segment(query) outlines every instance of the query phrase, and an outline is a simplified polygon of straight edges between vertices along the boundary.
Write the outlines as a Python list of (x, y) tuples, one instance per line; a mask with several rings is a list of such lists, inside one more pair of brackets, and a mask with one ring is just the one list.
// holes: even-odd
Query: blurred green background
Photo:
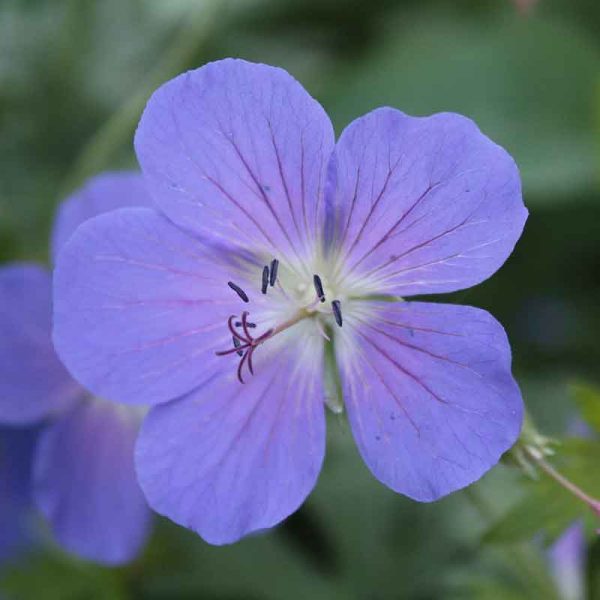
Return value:
[[(0, 0), (0, 260), (47, 260), (48, 234), (55, 205), (90, 175), (106, 169), (135, 167), (131, 137), (146, 99), (159, 84), (182, 71), (221, 57), (235, 56), (285, 67), (324, 105), (339, 132), (352, 119), (379, 105), (391, 105), (418, 116), (449, 109), (473, 117), (486, 134), (510, 150), (521, 168), (530, 219), (516, 251), (496, 277), (475, 288), (443, 299), (487, 308), (505, 325), (512, 343), (514, 367), (530, 411), (543, 433), (561, 437), (578, 414), (573, 381), (600, 382), (600, 0), (540, 0), (527, 11), (508, 0)], [(3, 575), (7, 597), (30, 599), (194, 598), (222, 600), (299, 599), (565, 599), (544, 549), (583, 508), (562, 498), (553, 485), (530, 482), (518, 471), (501, 465), (473, 487), (432, 505), (418, 505), (387, 490), (370, 476), (358, 457), (344, 419), (330, 419), (329, 453), (318, 487), (303, 508), (278, 529), (227, 548), (213, 548), (191, 533), (161, 519), (146, 553), (130, 567), (110, 570), (72, 559), (48, 543)], [(578, 471), (581, 485), (600, 495), (600, 454), (583, 459), (566, 442), (557, 459)], [(600, 542), (589, 534), (585, 562), (585, 592), (571, 598), (600, 598)], [(592, 395), (591, 410), (600, 410), (600, 395)]]

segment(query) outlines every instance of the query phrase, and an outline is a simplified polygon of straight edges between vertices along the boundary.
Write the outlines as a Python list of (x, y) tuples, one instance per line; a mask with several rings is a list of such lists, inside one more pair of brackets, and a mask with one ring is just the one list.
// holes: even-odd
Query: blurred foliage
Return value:
[[(519, 15), (509, 0), (21, 0), (0, 1), (0, 260), (47, 260), (47, 234), (56, 203), (93, 171), (135, 166), (131, 140), (142, 106), (154, 87), (179, 72), (228, 55), (279, 65), (293, 73), (326, 107), (338, 132), (354, 118), (384, 103), (417, 115), (449, 109), (467, 114), (514, 155), (521, 169), (530, 217), (523, 237), (506, 266), (487, 283), (443, 299), (485, 307), (504, 323), (513, 346), (513, 363), (529, 408), (542, 431), (561, 438), (552, 463), (591, 494), (600, 495), (598, 439), (561, 439), (570, 423), (580, 416), (598, 431), (600, 403), (598, 385), (600, 315), (600, 4), (597, 0), (540, 0), (527, 19)], [(471, 488), (431, 505), (419, 505), (394, 494), (375, 481), (361, 462), (343, 418), (331, 418), (327, 463), (316, 490), (304, 507), (276, 530), (225, 548), (211, 548), (193, 534), (160, 519), (148, 551), (134, 564), (117, 571), (83, 563), (43, 544), (26, 561), (7, 570), (2, 585), (9, 598), (86, 598), (337, 599), (377, 600), (391, 598), (559, 599), (544, 549), (573, 519), (589, 517), (585, 509), (542, 473), (535, 482), (504, 466), (496, 469)], [(587, 598), (600, 598), (600, 543), (590, 537), (587, 562)], [(591, 381), (572, 388), (571, 381)]]
[(597, 433), (600, 433), (600, 389), (589, 385), (581, 384), (572, 385), (572, 392), (577, 406), (585, 422), (589, 425), (594, 428)]
[(113, 571), (92, 565), (72, 562), (68, 558), (57, 552), (47, 552), (42, 555), (31, 556), (17, 568), (13, 567), (8, 569), (2, 583), (3, 592), (10, 598), (44, 598), (44, 600), (84, 599), (95, 600), (124, 600), (129, 597), (121, 583), (118, 571)]
[(332, 108), (339, 125), (345, 124), (366, 110), (382, 105), (401, 107), (409, 113), (420, 115), (443, 111), (454, 111), (471, 116), (486, 133), (512, 153), (520, 167), (531, 208), (534, 202), (567, 201), (568, 195), (591, 189), (597, 180), (596, 134), (589, 126), (594, 113), (595, 88), (589, 84), (598, 76), (600, 49), (570, 26), (548, 19), (523, 20), (499, 10), (481, 19), (449, 17), (445, 11), (420, 12), (409, 21), (399, 18), (387, 23), (381, 41), (365, 60), (350, 67), (343, 83), (332, 87), (331, 100), (325, 105)]
[[(518, 502), (499, 520), (490, 527), (484, 535), (484, 541), (505, 543), (529, 539), (538, 532), (543, 532), (547, 542), (554, 542), (570, 524), (580, 519), (586, 521), (592, 534), (598, 527), (598, 519), (588, 507), (570, 493), (557, 485), (555, 481), (540, 473), (537, 479), (527, 482), (524, 492), (524, 497)], [(600, 454), (600, 442), (596, 440), (569, 438), (561, 441), (552, 462), (566, 478), (583, 488), (590, 496), (600, 497), (600, 470), (598, 466)]]

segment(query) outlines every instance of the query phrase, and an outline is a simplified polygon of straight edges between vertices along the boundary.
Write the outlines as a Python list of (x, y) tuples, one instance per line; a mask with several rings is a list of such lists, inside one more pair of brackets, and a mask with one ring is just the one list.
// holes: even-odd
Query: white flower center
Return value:
[[(253, 357), (256, 350), (261, 347), (260, 353), (275, 354), (282, 346), (297, 343), (306, 343), (307, 338), (320, 343), (332, 341), (332, 337), (341, 334), (344, 321), (365, 318), (368, 303), (363, 302), (366, 297), (376, 292), (370, 282), (354, 275), (341, 267), (340, 261), (316, 253), (311, 259), (300, 262), (274, 260), (267, 256), (259, 256), (258, 265), (263, 261), (264, 267), (257, 267), (257, 263), (248, 264), (241, 274), (242, 287), (232, 281), (228, 282), (229, 286), (245, 304), (239, 315), (230, 315), (227, 324), (232, 340), (232, 346), (216, 351), (219, 356), (231, 356), (236, 354), (240, 357), (237, 374), (243, 384), (245, 370), (253, 374)], [(304, 354), (301, 348), (298, 355)]]

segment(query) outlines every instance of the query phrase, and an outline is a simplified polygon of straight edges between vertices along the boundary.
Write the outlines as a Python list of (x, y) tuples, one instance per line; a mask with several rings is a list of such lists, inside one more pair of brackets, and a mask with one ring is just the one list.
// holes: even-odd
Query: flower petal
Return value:
[(385, 303), (373, 304), (363, 315), (348, 319), (337, 347), (345, 401), (353, 433), (363, 458), (375, 476), (392, 489), (419, 501), (432, 501), (474, 482), (499, 461), (501, 455), (516, 441), (522, 424), (523, 406), (519, 389), (511, 374), (511, 352), (503, 328), (485, 311), (469, 307), (411, 302), (395, 306)]
[(152, 409), (142, 426), (136, 450), (136, 462), (139, 482), (152, 508), (175, 521), (196, 531), (211, 544), (229, 544), (249, 533), (274, 526), (297, 509), (316, 483), (324, 455), (325, 437), (322, 372), (322, 340), (308, 334), (294, 339), (293, 344), (268, 349), (270, 341), (256, 351), (254, 377), (248, 377), (245, 384), (238, 383), (234, 375), (215, 377), (189, 396), (169, 404)]
[(295, 255), (303, 259), (303, 251), (321, 228), (322, 196), (326, 167), (334, 146), (334, 135), (330, 121), (320, 105), (287, 73), (281, 69), (227, 58), (183, 74), (165, 84), (154, 93), (145, 109), (135, 137), (136, 152), (154, 199), (167, 216), (177, 224), (211, 239), (225, 240), (256, 249), (266, 249), (275, 256)]
[(142, 174), (135, 171), (124, 171), (120, 172), (106, 172), (88, 180), (85, 185), (61, 203), (57, 213), (52, 234), (52, 254), (55, 261), (59, 251), (79, 225), (88, 219), (109, 211), (130, 206), (151, 206), (151, 201)]
[(327, 196), (328, 214), (333, 215), (335, 236), (346, 270), (353, 270), (369, 280), (377, 291), (406, 296), (425, 293), (447, 292), (469, 287), (486, 279), (504, 263), (521, 234), (527, 215), (522, 199), (519, 173), (511, 157), (482, 133), (472, 121), (457, 114), (443, 113), (424, 118), (410, 117), (394, 109), (385, 108), (376, 110), (353, 122), (343, 133), (337, 145), (331, 168), (334, 191)]
[(35, 428), (20, 429), (0, 427), (0, 564), (16, 557), (31, 544), (33, 537), (29, 522), (32, 516), (31, 495), (31, 467), (32, 457), (39, 430)]
[(241, 311), (243, 303), (227, 285), (227, 273), (214, 257), (201, 254), (204, 248), (198, 241), (182, 232), (156, 211), (145, 208), (126, 208), (96, 217), (81, 225), (61, 252), (55, 272), (55, 306), (54, 339), (57, 351), (74, 376), (97, 396), (124, 403), (153, 404), (170, 400), (192, 390), (223, 364), (223, 360), (215, 355), (215, 349), (232, 346), (226, 323), (228, 315)]
[(587, 546), (585, 528), (582, 522), (577, 521), (564, 531), (558, 540), (551, 545), (546, 554), (549, 570), (563, 598), (585, 598), (584, 590), (586, 578)]
[(103, 401), (95, 400), (84, 402), (58, 419), (41, 434), (34, 465), (34, 494), (38, 507), (49, 521), (58, 543), (67, 550), (83, 558), (107, 564), (119, 564), (133, 559), (141, 549), (148, 535), (150, 520), (150, 512), (136, 481), (133, 458), (135, 438), (139, 429), (140, 415), (129, 409)]
[(52, 412), (58, 411), (69, 405), (80, 392), (80, 388), (71, 378), (54, 352), (51, 337), (51, 276), (45, 269), (32, 264), (10, 264), (0, 269), (0, 423), (13, 424), (29, 424), (40, 420)]

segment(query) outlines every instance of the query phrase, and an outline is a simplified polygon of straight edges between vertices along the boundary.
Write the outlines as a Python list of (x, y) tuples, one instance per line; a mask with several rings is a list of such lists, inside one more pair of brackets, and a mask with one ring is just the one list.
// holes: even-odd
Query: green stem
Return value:
[(560, 485), (588, 506), (596, 515), (600, 517), (600, 501), (589, 495), (576, 485), (560, 473), (549, 463), (541, 456), (526, 446), (524, 449), (530, 459), (545, 473)]

